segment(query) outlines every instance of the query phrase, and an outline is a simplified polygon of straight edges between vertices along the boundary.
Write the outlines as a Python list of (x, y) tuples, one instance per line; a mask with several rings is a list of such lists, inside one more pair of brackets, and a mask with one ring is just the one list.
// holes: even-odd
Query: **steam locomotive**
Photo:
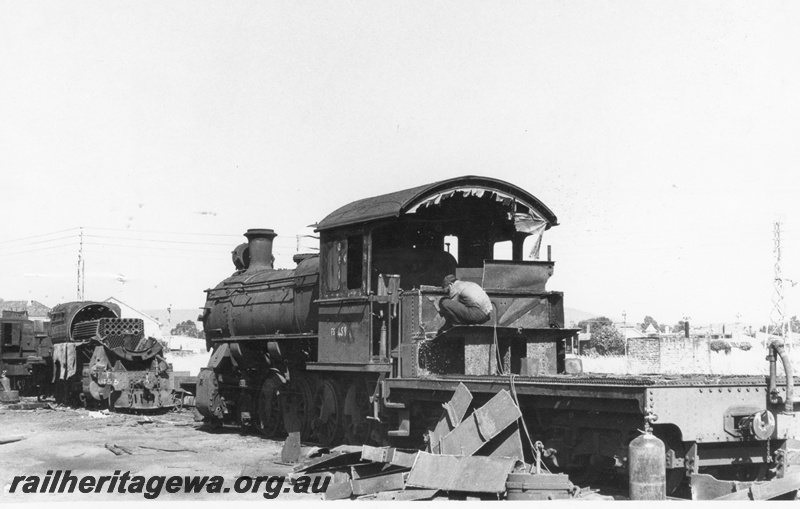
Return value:
[(50, 311), (49, 322), (32, 322), (22, 313), (5, 313), (2, 319), (3, 333), (0, 349), (4, 370), (15, 388), (25, 395), (54, 396), (58, 403), (106, 406), (110, 409), (155, 410), (174, 406), (172, 369), (163, 356), (163, 347), (155, 338), (145, 337), (143, 320), (120, 318), (120, 309), (117, 303), (82, 301), (59, 304)]
[[(578, 362), (566, 356), (565, 340), (578, 331), (565, 327), (563, 293), (545, 289), (556, 263), (539, 259), (543, 233), (558, 224), (555, 214), (531, 193), (509, 183), (487, 177), (465, 176), (353, 202), (334, 211), (315, 226), (320, 236), (319, 254), (296, 254), (294, 270), (273, 269), (272, 244), (276, 232), (264, 228), (246, 231), (247, 242), (233, 249), (234, 274), (207, 291), (201, 317), (211, 358), (198, 377), (196, 407), (209, 421), (232, 421), (271, 437), (293, 430), (321, 445), (375, 443), (422, 446), (461, 383), (473, 394), (475, 409), (503, 390), (513, 391), (531, 440), (542, 442), (551, 470), (568, 473), (582, 481), (598, 475), (620, 475), (630, 467), (628, 445), (647, 427), (665, 444), (668, 479), (671, 489), (690, 478), (693, 486), (716, 480), (754, 480), (783, 474), (799, 457), (791, 447), (800, 430), (793, 394), (795, 379), (779, 345), (770, 351), (771, 376), (641, 375), (603, 375), (583, 373)], [(493, 302), (492, 320), (482, 325), (459, 325), (444, 331), (438, 303), (445, 293), (440, 284), (447, 274), (481, 284)], [(790, 376), (777, 377), (778, 358)]]

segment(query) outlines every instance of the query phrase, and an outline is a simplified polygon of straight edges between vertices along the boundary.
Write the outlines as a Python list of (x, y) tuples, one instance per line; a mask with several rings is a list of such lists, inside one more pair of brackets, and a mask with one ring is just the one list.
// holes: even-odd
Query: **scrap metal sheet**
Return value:
[(514, 458), (470, 457), (463, 457), (447, 455), (436, 455), (424, 452), (420, 452), (407, 480), (407, 485), (422, 488), (481, 493), (502, 493), (506, 491), (506, 483), (508, 476), (519, 462)]
[(401, 491), (391, 491), (378, 493), (373, 495), (369, 500), (384, 501), (404, 501), (425, 500), (433, 498), (439, 491), (435, 489), (406, 489)]
[(480, 447), (514, 423), (521, 417), (521, 413), (508, 391), (502, 390), (488, 402), (468, 417), (451, 432), (441, 440), (441, 450), (442, 454), (469, 456), (475, 453)]
[(341, 446), (331, 450), (329, 454), (325, 454), (318, 458), (314, 458), (294, 467), (293, 472), (314, 472), (328, 469), (336, 467), (341, 467), (364, 463), (361, 459), (361, 447), (349, 446)]
[(362, 446), (361, 460), (382, 463), (388, 463), (392, 465), (410, 468), (413, 464), (416, 457), (417, 451), (407, 451), (399, 450), (393, 447), (376, 447), (366, 445)]
[(386, 491), (402, 490), (405, 486), (404, 479), (404, 473), (399, 472), (383, 475), (358, 479), (353, 479), (351, 482), (353, 495), (364, 495)]
[(442, 404), (445, 410), (434, 431), (429, 434), (429, 444), (431, 452), (436, 453), (441, 453), (440, 444), (442, 439), (461, 423), (466, 413), (473, 398), (472, 394), (464, 384), (460, 383), (449, 402)]

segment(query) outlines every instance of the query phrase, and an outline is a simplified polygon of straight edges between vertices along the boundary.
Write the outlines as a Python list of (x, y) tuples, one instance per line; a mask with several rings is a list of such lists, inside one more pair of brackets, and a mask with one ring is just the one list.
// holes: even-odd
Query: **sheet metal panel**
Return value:
[(479, 493), (503, 493), (506, 489), (506, 482), (509, 474), (519, 462), (515, 459), (483, 457), (463, 457), (444, 455), (437, 455), (420, 452), (407, 480), (407, 485), (416, 487), (449, 491), (461, 491)]

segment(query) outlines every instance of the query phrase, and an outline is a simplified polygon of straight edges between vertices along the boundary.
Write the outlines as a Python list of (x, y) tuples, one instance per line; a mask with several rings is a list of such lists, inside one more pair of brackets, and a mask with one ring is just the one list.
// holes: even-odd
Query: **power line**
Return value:
[(224, 251), (220, 250), (184, 249), (162, 246), (134, 245), (130, 245), (109, 243), (103, 243), (87, 242), (83, 245), (98, 247), (113, 247), (131, 249), (142, 249), (150, 251), (154, 250), (163, 251), (185, 252), (190, 253), (215, 254), (220, 255), (231, 252), (228, 250)]
[(15, 249), (23, 246), (43, 244), (51, 242), (54, 242), (62, 240), (67, 240), (74, 239), (76, 236), (69, 236), (65, 237), (59, 237), (57, 238), (38, 241), (28, 243), (17, 246), (8, 246), (0, 248), (1, 249)]
[(0, 244), (10, 243), (25, 240), (47, 236), (62, 233), (79, 229), (78, 227), (68, 229), (42, 234), (26, 237), (15, 239), (0, 241)]
[(48, 250), (61, 248), (66, 247), (72, 247), (76, 245), (76, 242), (71, 242), (71, 243), (55, 246), (44, 247), (40, 248), (21, 251), (13, 252), (0, 253), (0, 257), (11, 256), (23, 254), (27, 254), (35, 252)]
[(87, 238), (122, 240), (136, 242), (155, 242), (162, 243), (181, 244), (198, 245), (221, 246), (230, 247), (230, 244), (213, 243), (205, 242), (178, 241), (176, 240), (148, 239), (142, 239), (122, 237), (95, 235), (86, 235)]
[(87, 229), (111, 231), (125, 232), (148, 233), (175, 235), (187, 235), (208, 236), (231, 237), (241, 237), (241, 235), (227, 234), (202, 233), (196, 232), (176, 232), (162, 231), (144, 230), (122, 229), (95, 227), (87, 227)]
[[(233, 243), (227, 243), (201, 242), (176, 240), (154, 239), (136, 238), (101, 235), (86, 235), (86, 237), (101, 239), (124, 240), (134, 242), (153, 242), (179, 244), (216, 246), (235, 247)], [(295, 242), (297, 238), (286, 236), (279, 236), (274, 239), (282, 243)], [(246, 240), (243, 240), (239, 243), (246, 243)]]

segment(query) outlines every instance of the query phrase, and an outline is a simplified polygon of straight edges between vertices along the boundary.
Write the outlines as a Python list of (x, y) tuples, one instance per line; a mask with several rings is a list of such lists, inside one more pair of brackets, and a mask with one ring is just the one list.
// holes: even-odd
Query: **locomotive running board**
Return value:
[(380, 363), (376, 362), (374, 363), (355, 364), (335, 363), (306, 363), (305, 366), (307, 371), (329, 371), (352, 372), (368, 372), (391, 373), (393, 367), (392, 363)]
[(554, 341), (574, 336), (582, 330), (580, 329), (538, 328), (526, 328), (522, 329), (515, 327), (495, 326), (491, 324), (484, 324), (480, 325), (456, 325), (439, 333), (434, 337), (438, 340), (459, 339), (463, 338), (464, 333), (483, 331), (490, 334), (495, 331), (512, 332), (517, 334), (521, 334), (521, 330), (534, 335), (539, 339), (545, 341)]

